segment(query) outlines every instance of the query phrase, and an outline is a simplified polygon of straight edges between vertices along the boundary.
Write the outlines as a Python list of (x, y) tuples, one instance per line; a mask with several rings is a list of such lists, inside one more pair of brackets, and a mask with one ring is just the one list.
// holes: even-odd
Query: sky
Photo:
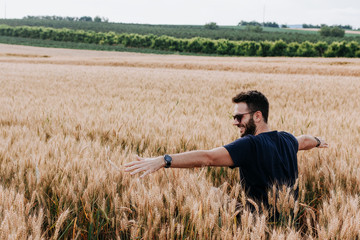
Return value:
[(322, 23), (330, 25), (350, 25), (356, 28), (360, 28), (360, 0), (271, 0), (130, 0), (126, 1), (122, 0), (0, 0), (0, 18), (21, 18), (28, 15), (35, 16), (40, 16), (49, 15), (79, 17), (84, 16), (89, 16), (93, 17), (98, 16), (108, 18), (110, 22), (134, 23), (157, 24), (184, 24), (203, 25), (210, 22), (215, 22), (219, 25), (236, 25), (242, 20), (246, 21), (271, 22), (290, 25), (301, 24), (305, 23), (317, 25)]

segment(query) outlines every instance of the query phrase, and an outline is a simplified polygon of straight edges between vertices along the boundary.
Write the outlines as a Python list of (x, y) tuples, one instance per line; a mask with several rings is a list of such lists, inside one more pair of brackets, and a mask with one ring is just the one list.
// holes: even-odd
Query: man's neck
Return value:
[(258, 125), (256, 129), (255, 136), (262, 133), (271, 131), (270, 127), (265, 123), (263, 124)]

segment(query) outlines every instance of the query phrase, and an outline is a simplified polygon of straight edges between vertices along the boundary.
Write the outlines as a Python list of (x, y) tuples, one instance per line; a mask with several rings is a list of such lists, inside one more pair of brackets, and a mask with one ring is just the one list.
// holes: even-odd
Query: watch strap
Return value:
[(314, 137), (317, 142), (316, 148), (317, 147), (319, 147), (321, 143), (321, 142), (318, 138), (314, 136)]

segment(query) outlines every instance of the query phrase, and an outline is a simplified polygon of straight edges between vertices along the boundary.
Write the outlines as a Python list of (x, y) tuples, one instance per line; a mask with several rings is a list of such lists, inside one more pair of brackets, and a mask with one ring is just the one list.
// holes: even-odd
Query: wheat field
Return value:
[[(80, 50), (51, 49), (0, 44), (0, 239), (7, 239), (360, 239), (360, 59), (206, 57), (86, 51)], [(266, 95), (270, 103), (269, 122), (272, 129), (288, 131), (295, 135), (308, 134), (324, 137), (331, 147), (327, 149), (315, 149), (298, 153), (299, 179), (299, 198), (296, 202), (287, 189), (282, 190), (274, 207), (281, 213), (281, 219), (275, 223), (270, 220), (268, 211), (251, 212), (243, 206), (246, 198), (239, 181), (239, 170), (224, 168), (164, 169), (142, 179), (124, 172), (123, 164), (134, 160), (134, 154), (149, 157), (199, 149), (209, 149), (227, 144), (239, 137), (238, 129), (232, 125), (231, 113), (233, 109), (231, 99), (238, 92), (257, 89)]]

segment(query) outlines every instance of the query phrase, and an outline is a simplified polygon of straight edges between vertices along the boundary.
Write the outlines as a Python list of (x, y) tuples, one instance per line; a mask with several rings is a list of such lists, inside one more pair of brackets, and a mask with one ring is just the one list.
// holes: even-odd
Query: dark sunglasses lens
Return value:
[(238, 114), (234, 116), (234, 121), (235, 119), (239, 122), (241, 122), (243, 115), (242, 114)]

